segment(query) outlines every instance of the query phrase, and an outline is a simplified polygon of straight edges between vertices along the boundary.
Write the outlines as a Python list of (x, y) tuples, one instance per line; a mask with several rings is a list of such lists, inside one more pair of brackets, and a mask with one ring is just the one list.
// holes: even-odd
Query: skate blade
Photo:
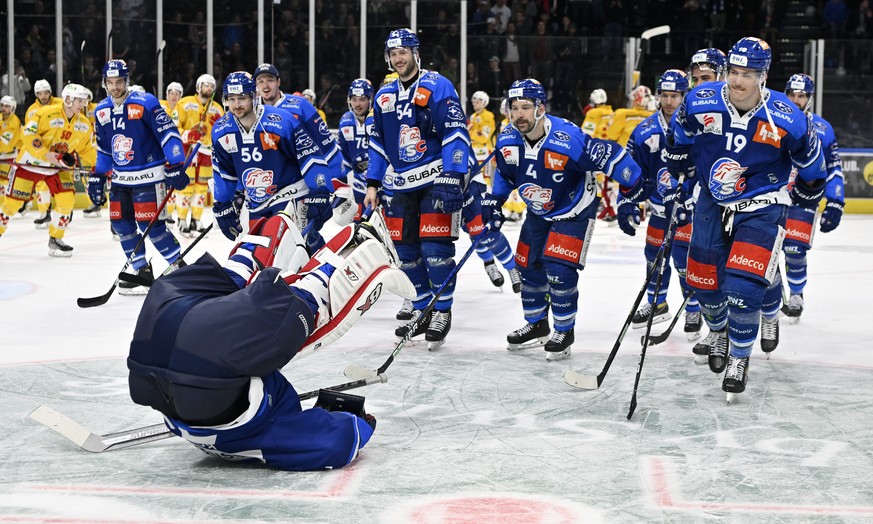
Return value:
[(545, 337), (541, 337), (535, 340), (519, 344), (508, 343), (507, 350), (511, 352), (521, 351), (529, 349), (541, 348), (545, 346), (548, 341), (550, 337), (546, 335)]
[(728, 405), (732, 405), (730, 404), (734, 403), (737, 398), (737, 393), (727, 392), (726, 395), (726, 404)]
[(120, 295), (129, 296), (144, 296), (148, 294), (149, 288), (141, 286), (137, 286), (136, 288), (132, 288), (128, 289), (120, 288), (119, 293)]
[[(654, 325), (665, 322), (671, 319), (672, 315), (669, 313), (656, 316), (652, 321), (652, 325)], [(632, 323), (632, 329), (642, 329), (647, 326), (647, 322), (643, 322), (639, 323)]]
[(49, 228), (48, 223), (44, 223), (46, 224), (35, 224), (35, 229), (38, 230), (46, 230)]
[(694, 354), (694, 363), (697, 365), (704, 365), (708, 364), (708, 355), (702, 355)]
[(53, 250), (48, 252), (49, 256), (53, 257), (64, 258), (68, 258), (72, 257), (72, 252), (68, 252), (57, 250)]
[(546, 362), (553, 362), (563, 360), (569, 358), (571, 355), (571, 347), (559, 352), (546, 352)]
[(695, 331), (697, 332), (684, 332), (686, 333), (687, 341), (690, 342), (694, 342), (700, 339), (702, 335), (700, 331)]
[(427, 348), (429, 352), (433, 352), (439, 350), (445, 343), (445, 339), (438, 341), (428, 341), (427, 344)]

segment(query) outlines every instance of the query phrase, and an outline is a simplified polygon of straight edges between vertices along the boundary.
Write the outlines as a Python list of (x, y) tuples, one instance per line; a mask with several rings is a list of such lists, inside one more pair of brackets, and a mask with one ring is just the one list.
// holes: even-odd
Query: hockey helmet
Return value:
[(772, 52), (768, 43), (761, 39), (754, 37), (745, 37), (736, 42), (730, 50), (728, 54), (728, 58), (727, 62), (729, 67), (734, 66), (746, 68), (765, 73), (769, 70), (772, 57)]
[(486, 92), (482, 91), (475, 91), (471, 97), (471, 101), (481, 101), (485, 107), (490, 103), (490, 97)]
[(303, 90), (301, 96), (308, 100), (310, 103), (314, 104), (315, 102), (316, 97), (316, 93), (311, 89), (308, 88)]
[(89, 88), (82, 86), (82, 87), (87, 95), (87, 99), (89, 103), (93, 101), (93, 93)]
[(129, 90), (130, 92), (134, 92), (145, 93), (146, 92), (145, 88), (141, 85), (135, 84), (133, 84), (129, 86)]
[(503, 98), (500, 105), (500, 113), (506, 117), (508, 118), (509, 114), (509, 99), (507, 98)]
[(116, 59), (107, 61), (103, 68), (103, 78), (115, 78), (119, 77), (124, 78), (129, 78), (129, 68), (124, 60)]
[(196, 89), (198, 92), (203, 84), (211, 84), (214, 88), (216, 85), (216, 80), (212, 75), (208, 74), (203, 74), (198, 77), (196, 84)]
[(529, 99), (535, 102), (537, 105), (546, 103), (546, 92), (544, 87), (538, 80), (532, 79), (526, 79), (513, 82), (508, 92), (508, 98), (511, 104), (512, 100), (520, 98)]
[(794, 92), (802, 92), (810, 96), (815, 93), (815, 82), (809, 75), (801, 73), (799, 74), (795, 74), (790, 77), (786, 85), (785, 92), (786, 94)]
[(658, 81), (656, 89), (657, 94), (660, 94), (664, 91), (674, 91), (684, 93), (688, 88), (688, 80), (685, 72), (677, 69), (671, 69), (664, 72)]
[(590, 103), (597, 105), (606, 104), (608, 99), (607, 95), (604, 89), (599, 88), (592, 91), (589, 97)]
[(35, 82), (33, 89), (34, 94), (37, 94), (41, 92), (47, 91), (51, 92), (51, 87), (48, 81), (44, 79), (40, 79)]
[(178, 82), (172, 82), (167, 86), (166, 90), (166, 94), (169, 95), (170, 91), (176, 91), (181, 94), (183, 94), (184, 90), (182, 85)]
[(704, 48), (695, 52), (692, 56), (689, 66), (689, 70), (696, 66), (698, 67), (702, 65), (710, 65), (716, 73), (718, 75), (722, 75), (726, 64), (726, 56), (722, 50), (715, 48)]
[(255, 82), (250, 73), (243, 71), (237, 71), (229, 74), (226, 78), (223, 85), (222, 94), (225, 98), (231, 95), (246, 95), (254, 97), (256, 92), (256, 87)]
[(652, 98), (652, 93), (649, 87), (643, 85), (639, 85), (630, 92), (629, 96), (632, 106), (647, 108)]
[(419, 50), (420, 42), (417, 36), (411, 29), (406, 28), (402, 28), (391, 31), (386, 39), (385, 45), (384, 56), (385, 61), (388, 65), (389, 69), (393, 70), (390, 60), (390, 53), (391, 49), (406, 47), (410, 48), (415, 58), (417, 64), (419, 64)]
[(6, 95), (0, 98), (0, 105), (7, 106), (11, 106), (11, 111), (14, 113), (17, 107), (17, 102), (12, 96)]
[(372, 84), (367, 78), (359, 78), (352, 81), (348, 90), (348, 98), (355, 96), (365, 97), (369, 99), (372, 99), (374, 92)]
[(74, 99), (78, 98), (83, 99), (87, 102), (88, 98), (88, 91), (82, 86), (78, 84), (72, 83), (65, 85), (62, 91), (62, 98), (66, 106), (66, 102), (67, 98)]

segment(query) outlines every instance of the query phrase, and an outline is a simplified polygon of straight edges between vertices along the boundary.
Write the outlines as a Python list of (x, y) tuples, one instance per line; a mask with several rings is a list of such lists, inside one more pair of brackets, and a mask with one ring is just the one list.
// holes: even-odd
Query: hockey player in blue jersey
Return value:
[[(787, 83), (785, 91), (789, 99), (801, 109), (811, 115), (814, 128), (820, 139), (827, 166), (827, 182), (824, 196), (827, 202), (820, 220), (820, 230), (824, 233), (832, 231), (840, 224), (844, 206), (844, 180), (838, 145), (833, 128), (824, 118), (812, 112), (812, 98), (815, 92), (815, 84), (812, 78), (805, 74), (794, 74)], [(790, 294), (788, 303), (782, 309), (791, 322), (797, 322), (802, 314), (804, 302), (803, 293), (807, 280), (807, 262), (806, 253), (812, 246), (815, 228), (816, 209), (796, 205), (789, 208), (784, 246), (787, 280)]]
[[(471, 147), (464, 114), (457, 92), (449, 80), (435, 72), (420, 69), (419, 38), (408, 28), (390, 31), (385, 46), (385, 58), (390, 68), (399, 74), (399, 78), (383, 86), (376, 94), (373, 119), (374, 125), (369, 141), (368, 188), (363, 206), (376, 207), (379, 203), (378, 188), (383, 186), (392, 193), (386, 200), (384, 212), (404, 270), (417, 289), (412, 320), (395, 330), (397, 337), (404, 337), (415, 324), (414, 337), (424, 332), (431, 350), (439, 348), (451, 327), (451, 311), (455, 281), (446, 281), (454, 268), (455, 242), (459, 235), (461, 210), (464, 203), (464, 189)], [(443, 283), (447, 284), (429, 319), (419, 319), (423, 310)]]
[[(669, 220), (671, 205), (664, 197), (674, 194), (675, 181), (667, 171), (666, 163), (661, 154), (666, 142), (666, 131), (672, 116), (681, 103), (688, 88), (688, 79), (682, 70), (672, 69), (666, 71), (658, 80), (656, 91), (659, 96), (658, 111), (638, 125), (632, 133), (626, 147), (628, 152), (641, 169), (645, 183), (651, 187), (649, 199), (651, 210), (646, 233), (646, 242), (644, 253), (649, 270), (654, 264), (657, 254), (664, 242)], [(647, 289), (648, 301), (634, 314), (632, 328), (644, 328), (652, 315), (652, 324), (667, 321), (670, 317), (667, 299), (671, 269), (669, 260), (665, 267), (658, 296), (654, 295), (658, 274), (653, 274)], [(670, 255), (677, 272), (684, 296), (691, 293), (685, 281), (688, 244), (691, 237), (691, 225), (687, 223), (674, 229)], [(635, 236), (635, 226), (640, 220), (640, 212), (638, 203), (626, 201), (618, 197), (618, 224), (627, 235)], [(696, 298), (692, 296), (686, 305), (686, 321), (685, 330), (691, 341), (699, 338), (701, 325), (699, 305)]]
[[(176, 190), (184, 189), (190, 180), (182, 170), (184, 160), (183, 145), (177, 127), (154, 96), (144, 92), (129, 91), (129, 70), (124, 60), (109, 60), (103, 68), (103, 86), (109, 96), (95, 107), (95, 130), (98, 153), (94, 173), (89, 177), (88, 194), (95, 206), (105, 203), (105, 188), (108, 171), (112, 173), (112, 182), (109, 193), (111, 227), (120, 239), (121, 246), (135, 273), (147, 280), (154, 280), (150, 263), (146, 261), (144, 243), (135, 254), (133, 249), (140, 243), (141, 235), (155, 215), (167, 192), (167, 184)], [(180, 253), (179, 242), (166, 226), (167, 213), (164, 209), (149, 232), (149, 239), (168, 263), (173, 265)], [(120, 294), (145, 294), (149, 289), (145, 286), (121, 282), (118, 289)]]
[(257, 218), (273, 216), (290, 206), (301, 229), (310, 222), (315, 223), (306, 240), (312, 252), (325, 242), (318, 232), (331, 215), (329, 200), (333, 188), (327, 162), (316, 143), (319, 138), (311, 136), (299, 121), (286, 112), (257, 103), (255, 82), (249, 73), (241, 71), (229, 74), (222, 87), (223, 100), (229, 111), (213, 127), (214, 206), (213, 211), (222, 232), (230, 239), (235, 239), (242, 231), (240, 213), (243, 205), (247, 206), (251, 223)]
[(360, 78), (353, 81), (349, 86), (347, 101), (349, 110), (340, 117), (338, 139), (343, 161), (343, 170), (348, 175), (339, 181), (342, 186), (335, 191), (334, 220), (343, 225), (361, 217), (363, 200), (366, 195), (367, 182), (366, 176), (369, 159), (368, 147), (369, 139), (369, 128), (373, 126), (371, 113), (374, 88), (368, 79)]
[[(536, 79), (514, 81), (508, 92), (512, 124), (497, 139), (497, 165), (492, 192), (484, 196), (481, 203), (483, 220), (491, 229), (499, 229), (503, 222), (502, 207), (512, 190), (517, 189), (528, 210), (522, 226), (516, 251), (516, 261), (522, 277), (521, 297), (526, 325), (507, 336), (509, 351), (544, 346), (547, 360), (559, 360), (569, 356), (574, 337), (574, 329), (578, 298), (578, 270), (584, 269), (599, 202), (595, 173), (602, 172), (617, 182), (624, 197), (635, 202), (643, 202), (647, 196), (640, 168), (617, 142), (592, 138), (570, 121), (546, 114), (546, 91)], [(548, 317), (551, 309), (555, 331), (551, 338)]]
[(223, 266), (207, 253), (194, 263), (156, 280), (145, 300), (135, 328), (128, 359), (130, 396), (135, 403), (149, 406), (163, 414), (167, 428), (207, 454), (230, 461), (258, 461), (276, 469), (301, 471), (339, 468), (351, 462), (371, 438), (376, 420), (359, 408), (354, 413), (317, 407), (303, 410), (297, 392), (279, 370), (293, 358), (308, 354), (341, 337), (387, 290), (410, 298), (416, 291), (401, 270), (391, 266), (390, 242), (374, 228), (346, 226), (310, 260), (302, 237), (291, 218), (281, 211), (276, 217), (256, 219), (249, 233), (241, 237)]
[(690, 87), (693, 88), (709, 82), (723, 81), (726, 67), (726, 57), (724, 52), (716, 48), (704, 48), (697, 51), (692, 55), (688, 69), (688, 74), (690, 77)]
[[(794, 201), (805, 207), (815, 207), (824, 192), (826, 173), (819, 139), (810, 120), (791, 103), (783, 93), (764, 88), (771, 59), (771, 50), (767, 43), (757, 38), (743, 38), (734, 45), (728, 55), (727, 81), (710, 83), (695, 88), (687, 94), (671, 124), (673, 140), (666, 152), (668, 170), (672, 176), (691, 175), (699, 177), (700, 192), (695, 210), (686, 281), (697, 295), (710, 332), (709, 367), (717, 374), (726, 369), (722, 384), (730, 403), (736, 394), (744, 391), (748, 379), (749, 359), (762, 316), (765, 323), (778, 322), (781, 280), (777, 271), (788, 206)], [(787, 187), (792, 166), (798, 169), (796, 182), (790, 194)]]

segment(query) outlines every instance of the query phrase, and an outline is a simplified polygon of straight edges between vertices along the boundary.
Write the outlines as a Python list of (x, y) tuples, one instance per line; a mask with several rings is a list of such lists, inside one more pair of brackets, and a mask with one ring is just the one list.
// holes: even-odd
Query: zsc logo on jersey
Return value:
[(426, 141), (421, 139), (421, 133), (418, 127), (410, 127), (406, 124), (402, 124), (399, 134), (399, 141), (398, 146), (400, 159), (405, 162), (414, 162), (420, 159), (427, 150)]
[(660, 167), (657, 174), (658, 181), (658, 185), (657, 192), (663, 197), (673, 186), (673, 181), (672, 177), (666, 167)]
[(377, 102), (380, 108), (383, 113), (391, 112), (395, 112), (396, 99), (396, 95), (393, 93), (383, 93), (377, 98)]
[(554, 131), (553, 136), (557, 139), (563, 141), (570, 141), (571, 138), (569, 134), (565, 132), (561, 131)]
[(509, 165), (518, 165), (519, 159), (518, 151), (518, 147), (514, 146), (500, 148), (500, 150), (505, 162)]
[(132, 161), (134, 157), (133, 144), (133, 139), (123, 135), (119, 134), (113, 136), (111, 140), (113, 162), (117, 165), (121, 166), (126, 165)]
[(555, 203), (552, 199), (552, 189), (542, 187), (532, 183), (524, 183), (518, 187), (518, 194), (524, 200), (527, 205), (529, 210), (538, 215), (544, 215), (554, 209)]
[(564, 169), (569, 159), (568, 155), (565, 155), (546, 150), (544, 157), (544, 163), (546, 168), (555, 171), (560, 171)]
[(261, 203), (276, 192), (277, 187), (274, 183), (274, 174), (272, 170), (264, 170), (260, 168), (249, 168), (242, 173), (242, 177), (248, 197), (254, 202)]
[(779, 111), (786, 114), (793, 114), (793, 108), (788, 104), (781, 100), (775, 100), (773, 103), (773, 107)]
[(696, 93), (696, 97), (700, 99), (706, 99), (711, 98), (716, 95), (715, 94), (715, 90), (707, 88), (706, 89), (702, 89), (700, 90)]
[(786, 131), (778, 127), (774, 128), (767, 121), (759, 121), (755, 134), (753, 138), (753, 142), (770, 145), (777, 148), (781, 148), (781, 140), (787, 133)]
[(709, 186), (711, 193), (716, 200), (723, 200), (740, 194), (746, 188), (746, 179), (741, 176), (748, 168), (741, 165), (732, 158), (723, 157), (716, 161), (711, 168)]
[(144, 106), (137, 104), (131, 104), (127, 106), (127, 118), (130, 120), (137, 120), (142, 118), (144, 111)]
[(718, 113), (703, 113), (694, 115), (698, 122), (703, 126), (702, 133), (713, 134), (722, 134), (723, 127), (722, 122), (722, 115)]

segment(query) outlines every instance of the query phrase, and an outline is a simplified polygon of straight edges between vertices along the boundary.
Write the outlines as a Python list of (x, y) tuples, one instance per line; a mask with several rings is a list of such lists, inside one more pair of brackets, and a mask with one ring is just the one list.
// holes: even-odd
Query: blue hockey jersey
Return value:
[(331, 177), (342, 178), (345, 174), (342, 168), (342, 158), (338, 141), (331, 133), (326, 122), (320, 116), (317, 109), (307, 100), (300, 96), (282, 93), (273, 107), (289, 112), (298, 120), (306, 131), (316, 142), (322, 156), (326, 159)]
[[(399, 79), (389, 82), (378, 91), (375, 97), (373, 117), (373, 127), (369, 140), (369, 163), (367, 173), (368, 181), (378, 181), (387, 189), (399, 192), (413, 191), (432, 184), (434, 179), (442, 172), (467, 173), (471, 145), (465, 117), (459, 98), (451, 82), (437, 73), (422, 70), (417, 82), (405, 90)], [(387, 172), (390, 164), (394, 172)]]
[[(827, 176), (819, 138), (809, 117), (801, 111), (782, 93), (765, 89), (761, 101), (756, 107), (742, 115), (728, 102), (728, 86), (723, 82), (711, 82), (695, 88), (688, 93), (672, 119), (671, 127), (676, 145), (693, 145), (691, 156), (703, 191), (708, 191), (719, 204), (741, 209), (751, 205), (792, 204), (787, 189), (792, 166), (796, 167), (801, 178), (807, 181), (822, 179)], [(768, 111), (775, 125), (773, 130), (767, 117)]]
[(155, 97), (149, 93), (131, 92), (124, 101), (116, 106), (111, 97), (104, 99), (95, 108), (95, 131), (98, 149), (95, 173), (105, 173), (112, 169), (112, 183), (122, 186), (140, 186), (154, 184), (164, 180), (164, 164), (176, 165), (185, 161), (181, 137), (176, 126)]
[(373, 117), (372, 112), (366, 117), (363, 123), (359, 122), (352, 111), (348, 111), (340, 118), (338, 139), (343, 160), (343, 168), (345, 172), (352, 172), (352, 188), (357, 193), (366, 193), (366, 169), (360, 170), (361, 162), (369, 160), (368, 146), (370, 132), (373, 126)]
[(232, 202), (235, 191), (245, 191), (247, 208), (256, 216), (277, 204), (301, 197), (318, 188), (325, 188), (332, 192), (328, 164), (317, 144), (318, 138), (309, 134), (299, 121), (286, 112), (270, 106), (260, 105), (257, 109), (256, 120), (250, 131), (245, 131), (230, 112), (218, 120), (213, 129), (213, 148), (212, 159), (214, 174), (214, 199), (220, 202)]
[(668, 125), (660, 109), (635, 127), (626, 145), (626, 150), (641, 169), (641, 175), (651, 189), (649, 199), (656, 211), (663, 215), (663, 195), (674, 186), (674, 182), (667, 169), (663, 154), (666, 141), (665, 135)]
[(827, 177), (827, 182), (825, 194), (825, 198), (829, 201), (836, 201), (844, 204), (844, 179), (838, 145), (834, 131), (831, 125), (823, 117), (813, 113), (812, 118), (814, 128), (820, 139), (826, 163)]
[(628, 188), (633, 186), (641, 175), (640, 168), (617, 142), (592, 138), (570, 121), (547, 114), (544, 123), (546, 134), (532, 147), (521, 133), (509, 125), (497, 139), (497, 169), (495, 173), (492, 193), (501, 198), (507, 198), (514, 187), (518, 189), (518, 194), (527, 205), (528, 211), (547, 220), (560, 220), (574, 217), (596, 201), (598, 196), (597, 172), (602, 172), (614, 179), (622, 186)]

